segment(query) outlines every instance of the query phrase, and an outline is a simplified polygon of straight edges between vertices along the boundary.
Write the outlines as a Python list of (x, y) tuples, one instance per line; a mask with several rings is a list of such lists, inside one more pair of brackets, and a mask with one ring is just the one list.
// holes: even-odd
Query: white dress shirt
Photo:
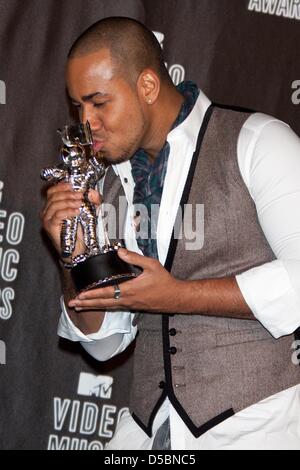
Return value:
[[(255, 316), (275, 338), (293, 333), (300, 325), (300, 218), (297, 211), (300, 206), (300, 140), (288, 125), (272, 117), (256, 112), (249, 117), (242, 127), (237, 144), (237, 158), (241, 175), (255, 204), (261, 227), (277, 259), (237, 275), (236, 279), (243, 296)], [(170, 420), (172, 449), (300, 449), (300, 386), (296, 386), (258, 403), (240, 412), (196, 439), (190, 432), (168, 400), (163, 403), (156, 416), (153, 427), (154, 433), (169, 414)], [(201, 92), (192, 112), (186, 120), (168, 134), (167, 140), (170, 145), (170, 153), (158, 220), (157, 237), (159, 260), (164, 265), (167, 254), (173, 227), (201, 124), (211, 101)], [(127, 312), (107, 312), (100, 330), (96, 333), (86, 336), (71, 322), (62, 300), (62, 312), (58, 329), (59, 335), (72, 341), (80, 341), (83, 347), (97, 360), (104, 361), (124, 351), (136, 336), (137, 328), (132, 326), (133, 313)], [(151, 449), (153, 438), (149, 438), (137, 425), (129, 414), (123, 416), (116, 433), (108, 448), (113, 449)], [(125, 230), (125, 241), (128, 249), (140, 253), (136, 240), (133, 218), (133, 197), (134, 183), (131, 172), (131, 163), (128, 161), (114, 167), (121, 180), (128, 203), (128, 209)], [(105, 240), (99, 223), (99, 239)]]

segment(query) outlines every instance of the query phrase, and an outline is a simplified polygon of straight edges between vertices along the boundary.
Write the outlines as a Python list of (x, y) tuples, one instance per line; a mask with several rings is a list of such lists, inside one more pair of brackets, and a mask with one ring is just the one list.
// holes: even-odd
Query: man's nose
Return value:
[(81, 122), (85, 123), (88, 121), (90, 125), (91, 130), (94, 131), (100, 130), (102, 127), (102, 121), (97, 117), (95, 113), (86, 109), (83, 109), (81, 115)]

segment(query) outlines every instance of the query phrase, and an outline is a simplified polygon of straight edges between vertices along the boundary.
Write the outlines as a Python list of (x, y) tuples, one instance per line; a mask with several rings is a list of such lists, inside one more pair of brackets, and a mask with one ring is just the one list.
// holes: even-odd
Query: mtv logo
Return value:
[(162, 49), (163, 49), (163, 43), (165, 36), (163, 33), (159, 32), (153, 31), (153, 33), (156, 37), (156, 38), (160, 44)]
[(113, 378), (109, 376), (100, 376), (102, 375), (97, 376), (92, 374), (86, 373), (81, 373), (79, 379), (77, 394), (84, 396), (95, 396), (99, 398), (107, 399), (111, 399), (112, 390)]

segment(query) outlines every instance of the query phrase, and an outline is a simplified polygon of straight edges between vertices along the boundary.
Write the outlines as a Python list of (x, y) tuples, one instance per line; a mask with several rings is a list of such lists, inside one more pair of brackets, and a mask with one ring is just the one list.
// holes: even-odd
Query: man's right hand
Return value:
[[(74, 217), (79, 215), (81, 206), (83, 202), (83, 193), (79, 191), (74, 191), (69, 183), (64, 183), (62, 182), (50, 187), (47, 192), (47, 200), (44, 208), (41, 214), (42, 223), (44, 229), (50, 238), (59, 255), (61, 254), (61, 230), (63, 221), (68, 218)], [(77, 234), (76, 244), (74, 252), (72, 256), (76, 256), (83, 253), (85, 250), (85, 246), (83, 240), (82, 226), (79, 223)], [(100, 205), (100, 196), (98, 192), (92, 189), (89, 193), (89, 200), (96, 205)]]
[[(42, 223), (45, 230), (59, 254), (61, 254), (61, 231), (63, 220), (69, 218), (79, 215), (81, 205), (83, 201), (83, 193), (74, 191), (69, 183), (59, 183), (50, 187), (47, 192), (47, 198), (45, 206), (41, 214)], [(79, 246), (80, 242), (80, 234), (78, 233), (76, 245), (76, 251), (81, 249)]]
[[(41, 216), (43, 227), (52, 241), (60, 256), (61, 254), (61, 229), (63, 220), (78, 215), (83, 199), (83, 193), (78, 191), (73, 190), (71, 185), (67, 183), (58, 183), (47, 190), (47, 200)], [(100, 311), (93, 311), (78, 313), (73, 308), (67, 308), (68, 314), (72, 322), (85, 334), (89, 334), (99, 331), (106, 312)], [(69, 270), (62, 269), (63, 281), (63, 290), (66, 308), (69, 301), (74, 298), (76, 294)], [(79, 224), (75, 249), (73, 256), (79, 255), (85, 251), (85, 246), (83, 242), (83, 235), (81, 225)], [(101, 204), (101, 197), (97, 191), (91, 190), (89, 193), (89, 200), (97, 206)]]

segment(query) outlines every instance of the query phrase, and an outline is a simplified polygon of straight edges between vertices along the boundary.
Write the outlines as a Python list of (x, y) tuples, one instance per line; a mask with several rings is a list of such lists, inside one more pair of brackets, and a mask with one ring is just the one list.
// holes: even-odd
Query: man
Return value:
[[(130, 410), (132, 414), (124, 416), (108, 449), (182, 449), (299, 448), (300, 382), (299, 368), (291, 360), (294, 332), (300, 324), (300, 220), (297, 216), (300, 199), (300, 141), (287, 125), (269, 116), (213, 107), (207, 97), (194, 84), (187, 82), (176, 88), (171, 81), (164, 64), (161, 49), (153, 34), (137, 21), (124, 18), (107, 18), (90, 27), (72, 46), (66, 69), (66, 81), (69, 94), (82, 122), (90, 121), (95, 147), (112, 165), (107, 172), (103, 185), (103, 200), (114, 205), (119, 216), (119, 197), (126, 195), (127, 213), (121, 228), (127, 247), (118, 252), (123, 260), (141, 267), (143, 271), (140, 276), (119, 286), (121, 297), (117, 287), (97, 289), (76, 296), (68, 272), (64, 269), (64, 300), (58, 334), (73, 341), (80, 341), (85, 349), (98, 360), (104, 361), (122, 352), (137, 336)], [(68, 184), (60, 184), (49, 189), (43, 216), (43, 224), (59, 253), (61, 224), (64, 219), (77, 215), (83, 196), (72, 191)], [(176, 220), (181, 206), (185, 222), (188, 204), (196, 209), (200, 203), (204, 205), (204, 244), (195, 249), (184, 229), (181, 238), (176, 236)], [(138, 226), (146, 221), (146, 235), (154, 228), (154, 237), (138, 236)], [(74, 256), (83, 252), (80, 231)], [(100, 199), (98, 192), (91, 192), (90, 199), (99, 205)], [(149, 217), (135, 209), (142, 204), (148, 211)], [(158, 205), (159, 213), (149, 211)]]

